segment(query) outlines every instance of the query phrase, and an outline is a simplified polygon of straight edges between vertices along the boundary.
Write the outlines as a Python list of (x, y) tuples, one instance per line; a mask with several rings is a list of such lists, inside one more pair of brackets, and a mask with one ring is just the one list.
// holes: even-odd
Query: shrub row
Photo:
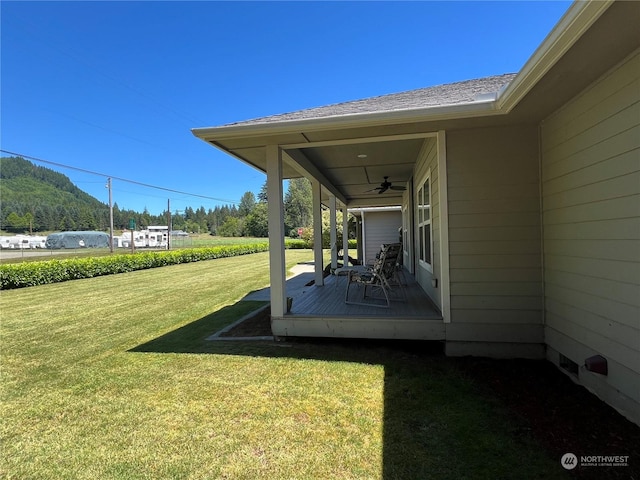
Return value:
[[(133, 255), (127, 254), (120, 254), (109, 256), (58, 260), (54, 259), (45, 261), (0, 265), (0, 290), (12, 289), (93, 277), (178, 264), (268, 251), (268, 243), (222, 246), (165, 251), (140, 252)], [(292, 248), (304, 248), (302, 247), (288, 247)]]
[[(286, 239), (285, 242), (285, 248), (292, 249), (308, 249), (313, 248), (313, 241), (304, 239)], [(357, 249), (357, 239), (348, 239), (348, 249)], [(323, 245), (323, 248), (329, 248), (329, 245)], [(342, 248), (342, 242), (339, 243), (340, 248)]]

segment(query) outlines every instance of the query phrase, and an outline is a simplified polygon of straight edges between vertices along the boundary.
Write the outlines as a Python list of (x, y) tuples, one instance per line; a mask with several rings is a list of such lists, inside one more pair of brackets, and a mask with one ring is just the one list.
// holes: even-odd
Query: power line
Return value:
[(11, 155), (31, 160), (37, 162), (48, 164), (81, 172), (113, 179), (144, 187), (195, 197), (226, 203), (234, 204), (239, 203), (234, 200), (224, 199), (197, 194), (148, 184), (133, 180), (131, 180), (116, 176), (93, 171), (63, 164), (46, 160), (15, 152), (0, 149), (0, 152)]

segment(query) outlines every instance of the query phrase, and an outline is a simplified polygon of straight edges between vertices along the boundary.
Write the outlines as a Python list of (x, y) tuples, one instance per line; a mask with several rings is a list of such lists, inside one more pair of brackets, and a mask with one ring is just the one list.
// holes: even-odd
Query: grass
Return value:
[[(203, 339), (257, 305), (237, 301), (247, 293), (268, 284), (268, 254), (264, 253), (3, 292), (0, 296), (2, 356), (0, 477), (10, 479), (360, 479), (563, 478), (557, 460), (548, 458), (540, 446), (519, 434), (500, 403), (486, 396), (447, 359), (419, 350), (385, 344), (330, 342), (255, 343), (207, 342)], [(287, 250), (287, 266), (312, 259), (311, 251)]]
[(190, 237), (173, 237), (173, 243), (177, 248), (181, 243), (181, 241), (187, 246), (207, 246), (230, 245), (245, 244), (264, 243), (268, 243), (268, 238), (252, 237), (228, 237), (212, 236), (208, 234), (190, 234)]

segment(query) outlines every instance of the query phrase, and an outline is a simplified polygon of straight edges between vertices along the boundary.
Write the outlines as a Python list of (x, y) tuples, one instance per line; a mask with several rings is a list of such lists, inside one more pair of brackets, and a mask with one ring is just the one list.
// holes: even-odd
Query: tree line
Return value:
[[(79, 230), (109, 230), (109, 207), (75, 186), (65, 175), (44, 167), (37, 166), (20, 157), (0, 158), (0, 229), (16, 233), (32, 233), (48, 231)], [(215, 235), (235, 237), (239, 236), (268, 237), (266, 181), (257, 195), (249, 191), (245, 192), (237, 205), (222, 205), (207, 209), (202, 206), (198, 208), (187, 207), (183, 210), (169, 213), (165, 210), (159, 215), (152, 215), (146, 208), (141, 212), (129, 209), (120, 209), (116, 202), (113, 206), (114, 229), (120, 230), (127, 229), (132, 218), (138, 230), (153, 225), (166, 225), (170, 218), (172, 229), (195, 233), (208, 233)], [(296, 238), (300, 229), (306, 230), (312, 225), (312, 202), (310, 182), (304, 178), (289, 180), (284, 199), (285, 233)]]

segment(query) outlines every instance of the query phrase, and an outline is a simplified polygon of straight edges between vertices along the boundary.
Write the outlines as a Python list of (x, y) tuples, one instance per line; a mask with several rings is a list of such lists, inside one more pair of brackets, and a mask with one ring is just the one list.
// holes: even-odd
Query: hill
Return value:
[(45, 167), (37, 166), (21, 157), (2, 157), (0, 161), (0, 228), (14, 232), (64, 230), (103, 230), (108, 228), (109, 222), (108, 206), (80, 189), (65, 175)]

